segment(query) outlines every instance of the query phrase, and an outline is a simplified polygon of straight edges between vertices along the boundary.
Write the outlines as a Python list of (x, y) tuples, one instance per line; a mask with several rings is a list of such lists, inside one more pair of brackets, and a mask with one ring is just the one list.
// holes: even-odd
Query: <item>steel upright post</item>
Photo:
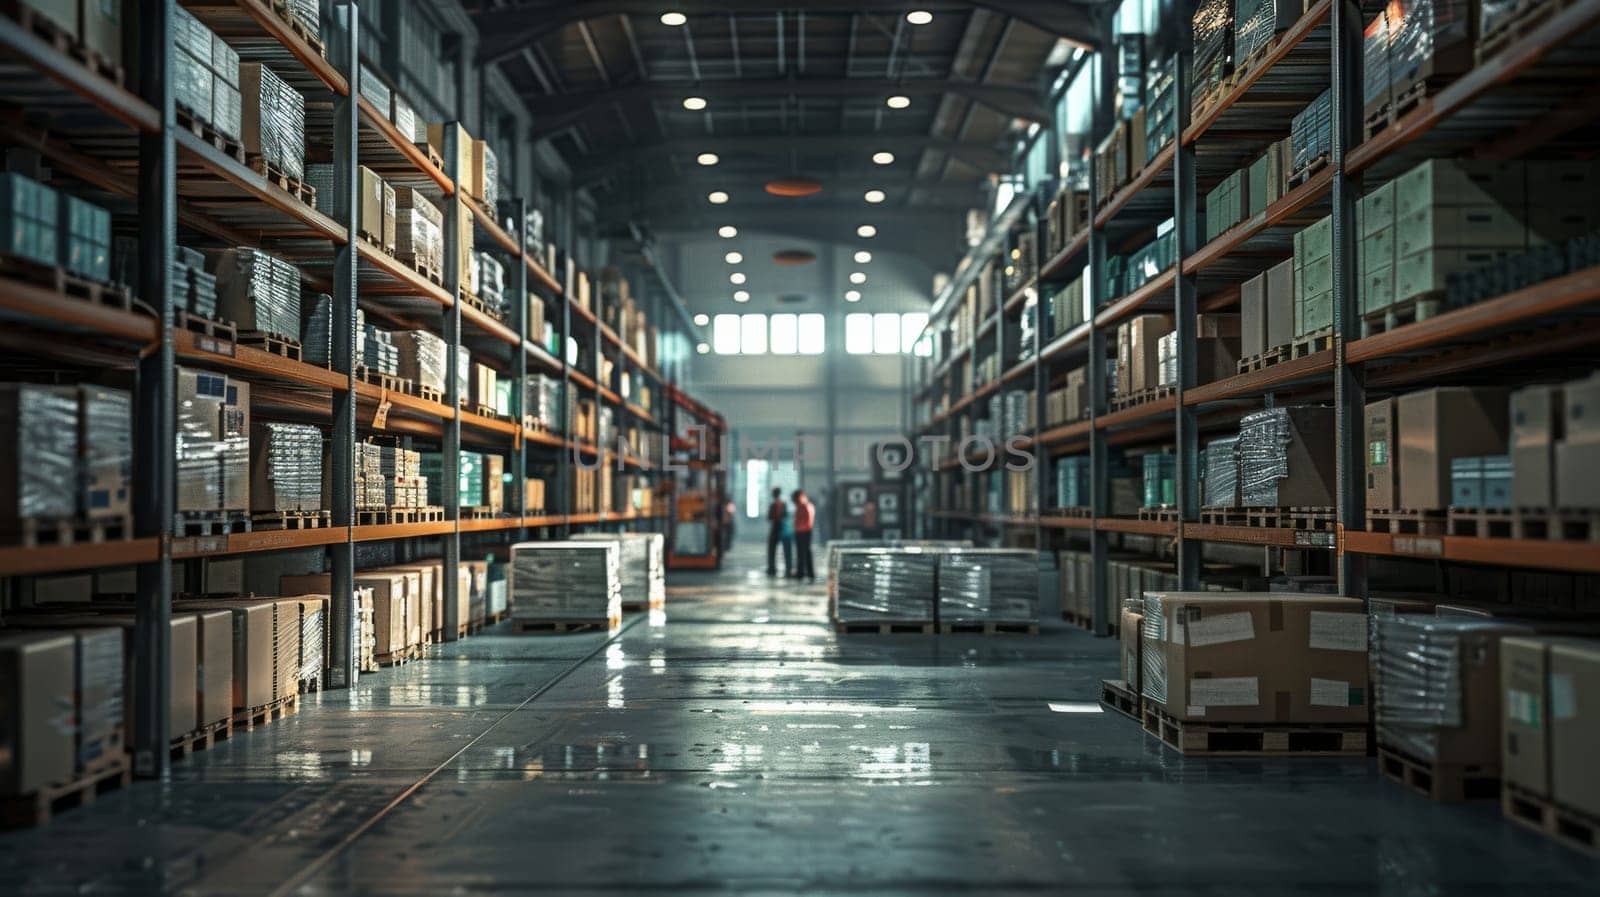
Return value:
[[(1195, 148), (1184, 144), (1183, 135), (1190, 122), (1191, 106), (1188, 100), (1192, 78), (1192, 32), (1187, 20), (1180, 26), (1176, 59), (1174, 145), (1174, 218), (1177, 248), (1176, 259), (1174, 309), (1178, 372), (1176, 388), (1175, 461), (1174, 475), (1180, 526), (1199, 522), (1199, 451), (1196, 409), (1185, 404), (1185, 393), (1197, 385), (1197, 294), (1194, 278), (1184, 274), (1182, 262), (1199, 249), (1199, 222)], [(1191, 590), (1199, 588), (1201, 542), (1181, 537), (1177, 547), (1177, 573), (1181, 589)]]
[[(1109, 452), (1105, 431), (1099, 427), (1098, 419), (1106, 412), (1109, 394), (1106, 366), (1107, 341), (1105, 331), (1095, 323), (1095, 318), (1111, 297), (1105, 295), (1105, 274), (1108, 251), (1105, 232), (1094, 223), (1100, 209), (1095, 189), (1097, 160), (1090, 160), (1090, 231), (1088, 243), (1089, 263), (1090, 326), (1087, 363), (1090, 399), (1090, 460), (1092, 521), (1097, 525), (1090, 533), (1092, 553), (1091, 591), (1091, 616), (1093, 632), (1098, 636), (1109, 636), (1111, 613), (1109, 606), (1109, 534), (1098, 529), (1098, 521), (1110, 513)], [(1093, 115), (1092, 134), (1099, 135), (1110, 130), (1116, 79), (1116, 58), (1110, 18), (1102, 28), (1102, 50), (1096, 54), (1099, 72)]]
[[(1332, 105), (1334, 112), (1331, 153), (1332, 176), (1332, 258), (1334, 298), (1335, 370), (1337, 517), (1340, 532), (1348, 528), (1365, 529), (1365, 464), (1364, 425), (1365, 381), (1363, 365), (1345, 363), (1345, 349), (1360, 336), (1360, 310), (1356, 291), (1355, 248), (1356, 244), (1355, 213), (1358, 188), (1344, 168), (1347, 152), (1357, 143), (1361, 128), (1362, 92), (1361, 78), (1362, 26), (1359, 8), (1346, 0), (1335, 0), (1331, 8), (1332, 50)], [(1339, 595), (1366, 596), (1366, 557), (1341, 551), (1336, 557)]]
[(459, 610), (460, 518), (461, 385), (458, 358), (461, 343), (461, 286), (466, 273), (462, 269), (460, 228), (472, 225), (463, 222), (464, 185), (460, 178), (462, 154), (471, 150), (459, 145), (460, 128), (453, 124), (444, 128), (443, 153), (446, 168), (456, 187), (444, 200), (444, 288), (452, 303), (444, 311), (445, 371), (445, 399), (450, 416), (445, 422), (443, 445), (443, 473), (445, 481), (441, 486), (445, 517), (452, 529), (443, 535), (444, 575), (443, 641), (455, 641), (462, 623)]
[[(526, 485), (528, 477), (528, 454), (525, 436), (522, 427), (527, 414), (525, 406), (526, 384), (528, 377), (528, 344), (536, 338), (530, 331), (530, 301), (528, 255), (530, 249), (526, 223), (526, 200), (519, 198), (514, 201), (519, 250), (513, 280), (513, 290), (518, 299), (518, 308), (514, 313), (520, 340), (516, 353), (515, 373), (516, 378), (511, 405), (517, 427), (513, 461), (511, 466), (515, 473), (512, 507), (519, 518), (526, 518), (530, 511), (526, 506)], [(519, 525), (516, 531), (519, 541), (527, 538), (527, 528)]]
[(333, 687), (354, 687), (358, 676), (355, 645), (354, 545), (351, 527), (355, 523), (356, 381), (356, 311), (358, 300), (357, 241), (359, 200), (358, 113), (360, 90), (359, 40), (360, 18), (356, 3), (345, 3), (344, 57), (348, 94), (334, 98), (334, 125), (335, 193), (333, 211), (345, 228), (349, 240), (335, 248), (332, 291), (331, 358), (334, 372), (344, 375), (347, 389), (332, 392), (331, 470), (329, 503), (333, 526), (345, 529), (346, 540), (330, 547), (331, 589), (328, 662)]

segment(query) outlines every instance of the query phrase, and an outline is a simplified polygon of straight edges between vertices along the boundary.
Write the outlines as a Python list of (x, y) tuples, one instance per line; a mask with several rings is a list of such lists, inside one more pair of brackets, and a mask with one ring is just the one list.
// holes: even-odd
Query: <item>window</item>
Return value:
[(764, 493), (766, 489), (766, 483), (770, 470), (770, 462), (763, 458), (746, 459), (746, 494), (745, 498), (746, 508), (746, 517), (750, 519), (760, 519), (764, 514)]
[(771, 318), (770, 343), (770, 351), (774, 354), (783, 354), (787, 355), (796, 354), (798, 350), (798, 327), (797, 316), (793, 314), (773, 314)]
[(811, 355), (823, 354), (825, 346), (825, 320), (823, 314), (800, 314), (798, 318), (798, 348), (800, 354)]
[(927, 313), (876, 313), (854, 313), (846, 316), (846, 351), (850, 354), (927, 354), (931, 352), (931, 343), (924, 340), (919, 348), (919, 338), (928, 321)]
[(723, 355), (734, 355), (740, 353), (740, 316), (735, 314), (719, 314), (713, 318), (713, 348), (716, 354)]
[(768, 349), (768, 324), (766, 314), (742, 314), (741, 327), (742, 331), (741, 344), (741, 352), (748, 355), (765, 354)]
[[(823, 354), (825, 342), (825, 320), (822, 314), (756, 314), (718, 314), (713, 319), (713, 348), (716, 354), (724, 355), (801, 354), (810, 355)], [(871, 352), (869, 323), (869, 346), (867, 352)]]

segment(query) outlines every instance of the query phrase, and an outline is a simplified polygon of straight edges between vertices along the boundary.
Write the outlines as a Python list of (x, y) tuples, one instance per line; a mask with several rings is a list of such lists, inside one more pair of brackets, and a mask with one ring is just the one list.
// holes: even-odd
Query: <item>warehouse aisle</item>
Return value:
[(482, 636), (445, 649), (437, 657), (371, 677), (354, 694), (331, 693), (297, 716), (177, 764), (170, 784), (143, 784), (62, 816), (44, 830), (0, 835), (0, 872), (17, 893), (364, 894), (698, 892), (726, 888), (767, 893), (1272, 893), (1488, 894), (1581, 888), (1593, 865), (1500, 821), (1495, 808), (1436, 806), (1381, 783), (1363, 762), (1184, 761), (1147, 740), (1127, 719), (1098, 712), (1050, 712), (1047, 701), (1092, 708), (1099, 678), (1115, 668), (1115, 643), (1052, 627), (1041, 637), (836, 637), (825, 625), (822, 591), (770, 583), (739, 556), (739, 571), (676, 578), (666, 618), (638, 619), (615, 638)]

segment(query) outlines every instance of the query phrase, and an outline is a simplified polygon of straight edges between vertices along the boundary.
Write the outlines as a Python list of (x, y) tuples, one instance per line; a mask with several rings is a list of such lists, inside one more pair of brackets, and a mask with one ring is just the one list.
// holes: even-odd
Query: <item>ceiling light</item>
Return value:
[(743, 285), (746, 281), (746, 275), (741, 272), (733, 272), (730, 276), (730, 282), (735, 285)]
[[(687, 20), (685, 13), (674, 11), (665, 12), (660, 16), (660, 20), (663, 25), (674, 27), (685, 25)], [(907, 16), (909, 21), (911, 15), (917, 15), (913, 13)], [(913, 24), (921, 24), (914, 21)]]
[(863, 272), (854, 272), (849, 275), (849, 279), (852, 284), (861, 285), (867, 282), (867, 275)]
[(861, 300), (862, 296), (861, 292), (856, 290), (850, 290), (845, 293), (845, 298), (847, 302), (858, 302)]
[(913, 25), (926, 25), (931, 23), (933, 16), (931, 12), (923, 10), (914, 10), (907, 13), (906, 17), (906, 21)]
[(713, 166), (719, 163), (720, 159), (716, 153), (702, 153), (697, 156), (697, 163), (703, 166)]
[(858, 236), (865, 239), (869, 239), (876, 236), (877, 230), (875, 226), (869, 224), (865, 224), (857, 227), (857, 232)]
[(713, 191), (708, 196), (708, 201), (713, 204), (726, 204), (729, 200), (729, 196), (726, 192), (720, 191)]
[(704, 110), (707, 106), (707, 102), (705, 98), (696, 96), (692, 96), (683, 99), (683, 107), (690, 111), (699, 111)]
[(725, 262), (731, 265), (734, 265), (742, 263), (743, 257), (741, 253), (733, 250), (725, 255)]
[(872, 260), (872, 256), (871, 252), (864, 250), (860, 250), (854, 253), (854, 261), (859, 264), (869, 264)]
[(707, 314), (701, 313), (695, 315), (693, 320), (696, 326), (707, 326), (710, 322), (710, 318)]
[(895, 161), (895, 157), (893, 153), (885, 151), (875, 153), (872, 157), (872, 161), (876, 164), (881, 165), (890, 165)]
[(908, 108), (911, 102), (909, 97), (902, 95), (895, 95), (887, 98), (887, 106), (892, 109), (903, 109)]
[(730, 239), (738, 237), (738, 229), (732, 225), (719, 227), (718, 235), (725, 239)]
[(710, 353), (710, 347), (706, 342), (701, 342), (696, 345), (696, 350), (698, 354), (704, 355)]
[(747, 290), (740, 290), (735, 292), (733, 297), (735, 302), (742, 303), (750, 301), (751, 295)]
[(866, 192), (864, 196), (865, 201), (869, 203), (875, 204), (884, 202), (886, 198), (886, 194), (881, 190), (874, 189)]

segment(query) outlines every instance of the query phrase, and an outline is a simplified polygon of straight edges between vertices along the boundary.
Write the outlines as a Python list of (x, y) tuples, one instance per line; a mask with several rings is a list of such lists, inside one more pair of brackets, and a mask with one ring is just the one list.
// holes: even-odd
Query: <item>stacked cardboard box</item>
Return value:
[(1322, 93), (1292, 119), (1290, 140), (1291, 154), (1290, 174), (1296, 175), (1309, 170), (1320, 160), (1325, 162), (1331, 153), (1332, 141), (1333, 109), (1330, 89)]
[(1232, 0), (1201, 0), (1192, 17), (1193, 43), (1193, 81), (1190, 100), (1192, 108), (1198, 109), (1202, 100), (1232, 72), (1235, 58), (1234, 23), (1234, 12)]
[(1395, 196), (1396, 181), (1389, 181), (1358, 201), (1356, 219), (1357, 226), (1358, 306), (1364, 316), (1384, 311), (1394, 303), (1394, 274), (1396, 223)]
[(1204, 240), (1209, 241), (1213, 240), (1245, 219), (1247, 210), (1251, 205), (1249, 169), (1239, 169), (1222, 179), (1205, 197), (1205, 221)]
[(322, 431), (314, 426), (276, 422), (255, 422), (251, 429), (251, 510), (255, 512), (317, 511), (322, 508), (323, 460), (324, 441)]
[(293, 264), (251, 246), (208, 252), (208, 267), (217, 279), (219, 315), (235, 323), (241, 331), (257, 331), (296, 342), (301, 334), (301, 274)]
[(1333, 487), (1335, 471), (1334, 442), (1334, 412), (1332, 408), (1317, 406), (1297, 406), (1268, 409), (1245, 416), (1241, 421), (1237, 446), (1241, 506), (1249, 507), (1331, 507), (1334, 503)]
[(303, 95), (286, 83), (266, 65), (252, 62), (239, 65), (239, 82), (243, 103), (241, 140), (247, 153), (259, 154), (268, 165), (275, 167), (289, 178), (304, 179), (305, 135), (305, 101)]
[(1240, 350), (1242, 358), (1251, 358), (1289, 345), (1295, 337), (1296, 315), (1296, 286), (1295, 261), (1291, 258), (1244, 282), (1241, 287)]
[(556, 621), (605, 622), (620, 619), (621, 575), (619, 548), (615, 542), (557, 542), (522, 542), (512, 546), (508, 588), (513, 619), (533, 622)]
[(1244, 190), (1246, 201), (1243, 216), (1247, 219), (1260, 214), (1287, 192), (1291, 163), (1290, 138), (1270, 143), (1266, 152), (1246, 169)]
[[(175, 253), (172, 274), (172, 288), (175, 308), (206, 318), (215, 318), (217, 314), (217, 285), (216, 276), (205, 270), (206, 259), (203, 252), (179, 245), (175, 247)], [(122, 246), (119, 242), (118, 253), (122, 253)], [(136, 275), (129, 280), (137, 281)]]
[(1175, 487), (1176, 456), (1169, 452), (1154, 452), (1142, 456), (1143, 494), (1142, 508), (1160, 508), (1176, 506)]
[(74, 639), (69, 632), (9, 632), (0, 635), (0, 751), (6, 759), (0, 766), (0, 795), (32, 795), (51, 786), (65, 784), (78, 772), (77, 716), (71, 711), (77, 682), (74, 666)]
[(240, 65), (238, 53), (184, 8), (174, 10), (173, 24), (175, 53), (172, 63), (175, 102), (199, 121), (209, 125), (222, 136), (234, 140), (240, 140), (242, 127), (242, 101), (240, 87)]
[(1600, 485), (1592, 473), (1600, 467), (1600, 429), (1594, 409), (1600, 408), (1600, 373), (1581, 380), (1570, 381), (1562, 389), (1563, 408), (1561, 421), (1562, 437), (1555, 443), (1556, 495), (1558, 505), (1563, 508), (1584, 509), (1600, 508)]
[(1157, 387), (1160, 383), (1159, 339), (1173, 329), (1171, 317), (1166, 315), (1140, 315), (1123, 322), (1117, 326), (1117, 371), (1115, 380), (1117, 395), (1127, 396)]
[(1492, 456), (1454, 458), (1451, 462), (1451, 506), (1457, 508), (1511, 510), (1511, 463), (1509, 455), (1490, 455)]
[[(1528, 216), (1525, 167), (1520, 163), (1487, 163), (1437, 159), (1425, 161), (1395, 180), (1394, 302), (1442, 298), (1451, 274), (1465, 272), (1526, 249)], [(1589, 202), (1587, 195), (1576, 201)]]
[(220, 374), (180, 368), (177, 372), (177, 513), (247, 511), (250, 505), (249, 408), (249, 384)]
[[(355, 502), (357, 510), (386, 510), (391, 507), (389, 490), (382, 473), (381, 456), (381, 447), (371, 443), (357, 443), (354, 468)], [(330, 494), (335, 485), (326, 481), (323, 488)], [(331, 478), (331, 465), (325, 468)]]
[(60, 257), (59, 243), (60, 199), (55, 190), (15, 172), (2, 172), (0, 176), (0, 222), (6, 226), (0, 237), (4, 241), (0, 247), (6, 254), (49, 266), (58, 265)]
[(1596, 738), (1594, 723), (1600, 704), (1600, 642), (1570, 637), (1518, 636), (1507, 636), (1500, 640), (1500, 695), (1502, 699), (1501, 771), (1507, 790), (1506, 810), (1509, 816), (1515, 800), (1530, 797), (1555, 803), (1564, 810), (1600, 817), (1600, 788), (1592, 774), (1592, 753)]
[(1333, 320), (1333, 295), (1332, 252), (1333, 246), (1332, 219), (1330, 215), (1296, 233), (1293, 240), (1294, 335), (1298, 338), (1311, 336), (1331, 329)]
[(1506, 448), (1508, 392), (1495, 388), (1442, 387), (1369, 403), (1365, 413), (1367, 456), (1367, 507), (1382, 510), (1443, 510), (1452, 504), (1452, 464), (1456, 459), (1504, 453)]
[(412, 187), (396, 186), (394, 190), (395, 200), (395, 255), (399, 259), (421, 269), (442, 274), (443, 266), (443, 213), (418, 190)]

